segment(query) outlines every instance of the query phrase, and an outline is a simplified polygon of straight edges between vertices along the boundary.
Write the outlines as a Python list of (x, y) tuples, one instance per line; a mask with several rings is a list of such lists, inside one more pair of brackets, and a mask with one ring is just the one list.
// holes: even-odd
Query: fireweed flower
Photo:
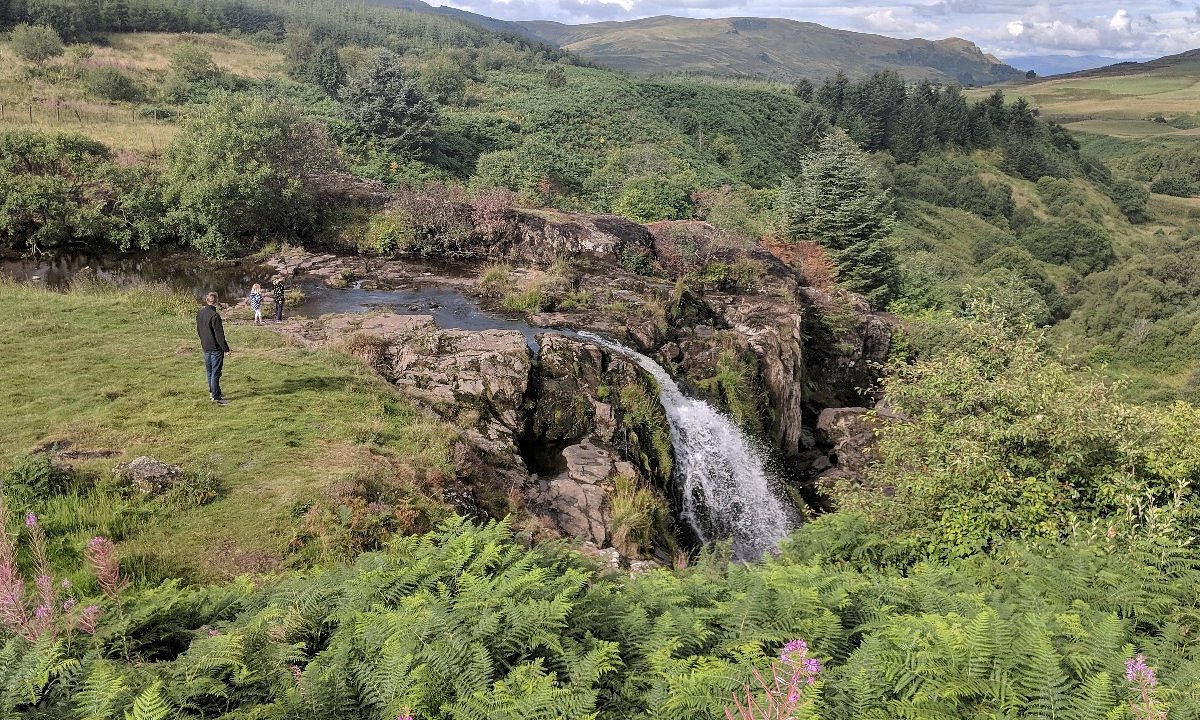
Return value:
[(1140, 654), (1126, 661), (1126, 681), (1133, 683), (1145, 684), (1148, 687), (1154, 688), (1157, 683), (1156, 675), (1154, 669), (1147, 666), (1144, 654)]
[(1126, 661), (1126, 679), (1131, 685), (1137, 697), (1129, 704), (1133, 717), (1137, 720), (1165, 720), (1167, 713), (1166, 709), (1156, 700), (1155, 693), (1157, 678), (1154, 668), (1148, 666), (1144, 655), (1140, 654)]
[(77, 600), (74, 598), (69, 598), (64, 601), (62, 605), (63, 611), (69, 613), (75, 608), (77, 604)]
[[(812, 700), (806, 696), (808, 686), (814, 685), (821, 670), (820, 660), (808, 657), (809, 647), (804, 640), (797, 639), (787, 643), (781, 650), (778, 659), (771, 663), (770, 681), (755, 669), (754, 676), (760, 688), (753, 690), (749, 684), (745, 685), (742, 692), (733, 696), (734, 707), (725, 709), (726, 720), (776, 720), (795, 717), (797, 709), (809, 706)], [(761, 700), (757, 697), (761, 692)]]

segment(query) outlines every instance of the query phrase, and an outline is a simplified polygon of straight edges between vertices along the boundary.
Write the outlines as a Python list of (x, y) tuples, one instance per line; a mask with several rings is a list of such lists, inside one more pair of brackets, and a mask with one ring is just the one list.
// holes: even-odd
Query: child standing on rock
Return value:
[(285, 298), (285, 290), (284, 279), (280, 274), (271, 279), (273, 284), (272, 293), (275, 306), (275, 323), (282, 323), (283, 319), (283, 310)]
[(262, 313), (261, 309), (263, 300), (262, 288), (260, 284), (256, 283), (252, 286), (249, 298), (251, 308), (254, 312), (254, 324), (259, 325), (264, 324), (262, 318)]

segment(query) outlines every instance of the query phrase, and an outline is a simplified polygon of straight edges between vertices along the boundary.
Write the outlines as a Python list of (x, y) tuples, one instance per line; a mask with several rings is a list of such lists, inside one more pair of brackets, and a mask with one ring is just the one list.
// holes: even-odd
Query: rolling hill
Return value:
[(902, 40), (876, 35), (833, 29), (812, 23), (781, 19), (755, 18), (695, 19), (662, 16), (630, 21), (571, 25), (542, 21), (516, 23), (532, 34), (601, 65), (637, 73), (683, 72), (700, 74), (762, 76), (788, 81), (800, 78), (819, 80), (841, 70), (851, 77), (863, 77), (880, 70), (895, 69), (908, 79), (954, 80), (966, 84), (988, 84), (1020, 77), (1022, 72), (986, 54), (971, 42), (956, 38), (933, 41), (921, 39)]
[[(1042, 76), (1058, 75), (1105, 67), (1124, 62), (1122, 59), (1104, 56), (1090, 55), (1075, 56), (1071, 55), (1057, 54), (1053, 55), (1038, 55), (1012, 56), (1005, 58), (1006, 62), (1016, 67), (1030, 69)], [(1150, 58), (1144, 57), (1135, 59), (1139, 62)]]

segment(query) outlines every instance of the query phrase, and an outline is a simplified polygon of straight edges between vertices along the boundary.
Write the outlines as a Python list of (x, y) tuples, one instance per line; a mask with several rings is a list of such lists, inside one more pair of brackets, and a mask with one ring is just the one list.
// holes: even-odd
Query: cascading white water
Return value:
[(777, 547), (793, 525), (789, 514), (776, 494), (761, 451), (731, 420), (704, 401), (685, 396), (670, 375), (652, 359), (623, 346), (584, 331), (581, 336), (632, 360), (654, 377), (660, 388), (660, 400), (668, 419), (675, 458), (675, 480), (681, 487), (684, 505), (682, 515), (704, 542), (731, 538), (733, 555), (738, 559), (755, 559)]

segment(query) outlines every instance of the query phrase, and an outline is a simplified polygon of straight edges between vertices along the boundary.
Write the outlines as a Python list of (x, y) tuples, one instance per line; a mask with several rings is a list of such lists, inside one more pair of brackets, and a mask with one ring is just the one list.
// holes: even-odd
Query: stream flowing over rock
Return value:
[(655, 379), (660, 389), (660, 399), (668, 417), (675, 456), (675, 480), (682, 487), (683, 515), (703, 542), (731, 538), (734, 557), (738, 559), (755, 559), (775, 548), (794, 525), (776, 493), (777, 480), (771, 478), (766, 468), (765, 454), (728, 418), (704, 401), (685, 396), (667, 372), (650, 358), (611, 342), (584, 334), (590, 339), (620, 354), (628, 355)]

